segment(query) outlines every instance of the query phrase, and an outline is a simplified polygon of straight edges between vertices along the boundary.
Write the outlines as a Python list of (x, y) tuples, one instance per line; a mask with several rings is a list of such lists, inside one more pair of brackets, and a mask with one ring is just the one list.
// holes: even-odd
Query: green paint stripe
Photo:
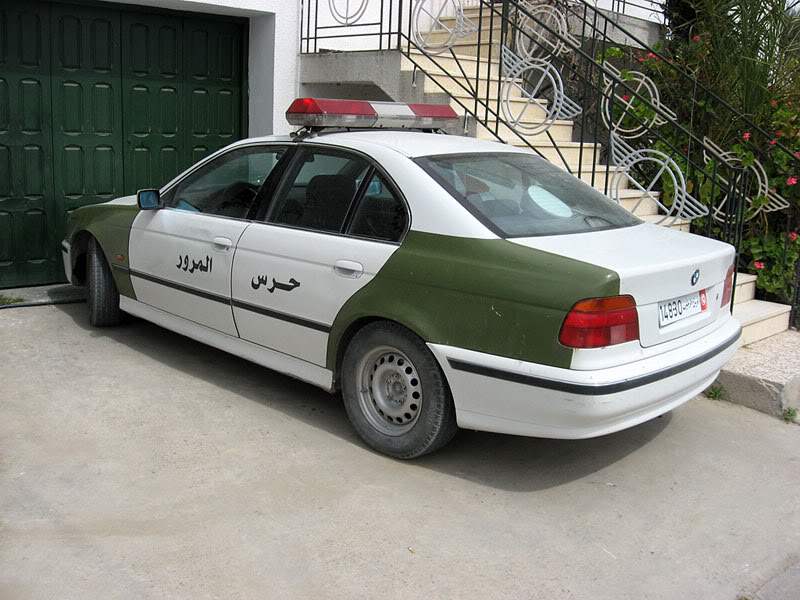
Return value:
[(566, 313), (579, 299), (619, 295), (619, 275), (608, 269), (498, 239), (484, 240), (446, 236), (410, 231), (402, 246), (392, 256), (376, 277), (345, 304), (333, 324), (328, 349), (328, 368), (334, 369), (339, 339), (351, 324), (363, 318), (383, 318), (396, 321), (413, 330), (427, 342), (443, 344), (516, 359), (565, 368), (570, 366), (573, 350), (558, 344), (558, 333)]

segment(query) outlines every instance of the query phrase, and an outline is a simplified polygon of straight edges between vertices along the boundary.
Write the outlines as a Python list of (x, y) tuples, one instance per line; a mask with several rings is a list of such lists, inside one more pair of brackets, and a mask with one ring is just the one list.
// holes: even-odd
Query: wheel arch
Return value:
[(77, 232), (73, 235), (70, 245), (71, 281), (74, 285), (84, 286), (86, 283), (88, 247), (90, 240), (95, 237), (92, 233), (85, 229)]
[(70, 251), (73, 273), (81, 285), (85, 285), (86, 271), (86, 262), (89, 240), (96, 239), (111, 270), (116, 285), (120, 294), (136, 299), (129, 273), (129, 236), (132, 223), (139, 211), (136, 205), (97, 204), (82, 207), (70, 216), (68, 221), (66, 240), (70, 245)]
[[(338, 391), (341, 387), (341, 370), (345, 353), (350, 343), (357, 333), (368, 325), (378, 322), (392, 323), (404, 328), (425, 342), (425, 338), (413, 327), (399, 319), (384, 315), (363, 315), (353, 319), (345, 326), (340, 329), (334, 343), (329, 345), (329, 354), (328, 363), (333, 373), (332, 391)], [(333, 337), (334, 330), (330, 333)]]

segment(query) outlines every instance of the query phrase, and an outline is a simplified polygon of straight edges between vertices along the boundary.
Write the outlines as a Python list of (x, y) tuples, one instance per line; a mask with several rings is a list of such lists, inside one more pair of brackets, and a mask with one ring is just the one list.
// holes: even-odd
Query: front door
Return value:
[(258, 191), (286, 148), (275, 146), (249, 146), (232, 150), (202, 165), (165, 193), (163, 197), (164, 208), (153, 211), (142, 211), (133, 222), (130, 239), (130, 273), (137, 300), (164, 311), (233, 336), (238, 335), (231, 309), (230, 287), (234, 248), (256, 212)]

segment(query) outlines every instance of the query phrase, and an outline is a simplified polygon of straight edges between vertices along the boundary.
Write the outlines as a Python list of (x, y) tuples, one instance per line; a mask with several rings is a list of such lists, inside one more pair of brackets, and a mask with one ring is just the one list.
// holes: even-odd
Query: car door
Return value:
[(276, 195), (265, 222), (255, 222), (244, 232), (237, 246), (232, 279), (233, 312), (241, 337), (291, 356), (322, 366), (326, 365), (326, 346), (331, 325), (343, 304), (371, 280), (396, 249), (409, 224), (410, 218), (406, 204), (398, 192), (370, 161), (359, 155), (316, 147), (304, 147), (296, 154)]
[(130, 274), (137, 300), (164, 311), (233, 336), (238, 335), (231, 310), (230, 283), (235, 245), (255, 214), (262, 185), (285, 151), (285, 146), (252, 145), (233, 149), (200, 165), (162, 195), (163, 209), (141, 211), (134, 221), (130, 236)]

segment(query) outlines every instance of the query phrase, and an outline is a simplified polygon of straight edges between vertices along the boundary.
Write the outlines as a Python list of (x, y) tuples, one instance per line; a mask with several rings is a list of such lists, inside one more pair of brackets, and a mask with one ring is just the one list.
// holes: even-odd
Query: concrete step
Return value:
[(755, 295), (756, 284), (757, 276), (741, 272), (737, 274), (734, 298), (734, 305), (746, 302), (753, 299)]
[(485, 79), (499, 79), (501, 75), (499, 60), (484, 60), (478, 61), (475, 56), (454, 56), (448, 53), (430, 56), (420, 51), (412, 49), (409, 54), (413, 57), (413, 62), (404, 55), (402, 69), (409, 70), (416, 66), (426, 71), (437, 71), (457, 75), (465, 75), (472, 79), (479, 77)]
[[(619, 190), (619, 204), (625, 209), (642, 218), (646, 216), (658, 214), (658, 206), (654, 199), (643, 194), (640, 190), (633, 188), (627, 188)], [(659, 193), (652, 194), (657, 198)]]
[(734, 305), (733, 314), (741, 323), (743, 327), (742, 340), (743, 345), (750, 344), (787, 330), (789, 325), (790, 306), (766, 301), (752, 299)]
[[(441, 71), (435, 70), (427, 71), (428, 77), (425, 78), (424, 89), (424, 93), (441, 93), (443, 87), (447, 93), (454, 94), (469, 94), (470, 89), (477, 88), (479, 96), (485, 97), (488, 93), (490, 100), (496, 99), (499, 95), (501, 87), (501, 81), (495, 80), (488, 82), (482, 78), (478, 80), (476, 86), (476, 80), (472, 78), (467, 79), (460, 75), (449, 74)], [(515, 86), (510, 88), (509, 97), (514, 98), (520, 98), (521, 94), (520, 90)], [(413, 65), (405, 70), (409, 71), (413, 69)], [(441, 87), (436, 83), (440, 83)]]
[[(494, 22), (499, 25), (502, 15), (502, 3), (498, 2), (495, 7), (478, 6), (466, 7), (463, 8), (463, 15), (476, 25), (479, 24), (480, 13), (482, 12), (484, 25), (488, 26), (489, 21), (493, 14)], [(446, 26), (452, 29), (455, 25), (455, 15), (442, 15), (439, 20)]]
[(691, 220), (679, 218), (675, 219), (671, 217), (664, 218), (664, 215), (658, 214), (652, 214), (648, 215), (636, 215), (644, 221), (648, 223), (655, 224), (671, 228), (679, 231), (688, 232), (690, 231)]
[[(530, 145), (536, 148), (542, 157), (555, 163), (561, 163), (565, 160), (567, 164), (579, 163), (586, 164), (592, 164), (601, 148), (600, 144), (564, 141), (558, 142), (556, 147), (547, 139), (534, 138), (533, 140), (529, 140)], [(529, 145), (517, 136), (513, 136), (502, 140), (513, 146), (525, 148)]]
[[(545, 99), (540, 99), (537, 103), (529, 102), (526, 98), (516, 97), (511, 97), (509, 101), (511, 109), (515, 115), (522, 114), (522, 120), (529, 120), (529, 122), (536, 122), (542, 120), (546, 117), (546, 113), (549, 102)], [(474, 106), (474, 98), (463, 90), (455, 92), (451, 95), (470, 108)], [(501, 110), (498, 105), (496, 96), (489, 96), (488, 101), (492, 110)], [(554, 123), (559, 124), (573, 123), (570, 121), (557, 121)], [(485, 95), (480, 97), (480, 101), (485, 103), (487, 99)], [(463, 114), (463, 109), (460, 110), (459, 115)], [(455, 107), (457, 112), (460, 109)]]
[[(490, 39), (494, 43), (498, 43), (501, 39), (501, 33), (502, 29), (500, 21), (496, 17), (492, 28), (485, 17), (483, 25), (479, 31), (475, 31), (465, 36), (457, 38), (453, 45), (466, 45), (470, 44), (477, 45), (479, 33), (481, 44), (488, 44)], [(451, 34), (447, 31), (443, 29), (434, 29), (429, 34), (427, 38), (428, 44), (433, 46), (446, 43), (450, 38)], [(455, 26), (453, 19), (442, 20), (449, 27)], [(479, 25), (476, 19), (475, 26)]]
[[(554, 121), (546, 132), (538, 133), (532, 136), (524, 133), (524, 130), (521, 130), (526, 139), (530, 139), (547, 143), (551, 143), (547, 133), (548, 131), (556, 142), (571, 142), (572, 138), (573, 121)], [(502, 140), (509, 140), (517, 137), (516, 132), (501, 122), (498, 124), (496, 119), (491, 119), (487, 121), (488, 128), (479, 124), (476, 137), (479, 139), (497, 139), (493, 132), (496, 128), (498, 134)], [(541, 118), (527, 118), (523, 116), (519, 121), (525, 125), (532, 125), (541, 123), (545, 120)], [(535, 105), (527, 105), (531, 107), (535, 107)], [(535, 108), (539, 111), (539, 106)]]
[[(715, 384), (722, 388), (725, 400), (751, 408), (779, 418), (783, 416), (787, 408), (800, 409), (800, 332), (790, 330), (781, 332), (768, 338), (741, 347), (734, 356), (722, 369)], [(734, 316), (738, 308), (734, 307)], [(784, 598), (796, 597), (791, 595)]]
[(475, 41), (456, 41), (451, 46), (454, 52), (459, 55), (475, 57), (480, 56), (482, 60), (489, 58), (498, 61), (501, 57), (501, 45), (498, 38), (493, 38), (491, 45), (487, 40), (482, 40), (480, 45)]

